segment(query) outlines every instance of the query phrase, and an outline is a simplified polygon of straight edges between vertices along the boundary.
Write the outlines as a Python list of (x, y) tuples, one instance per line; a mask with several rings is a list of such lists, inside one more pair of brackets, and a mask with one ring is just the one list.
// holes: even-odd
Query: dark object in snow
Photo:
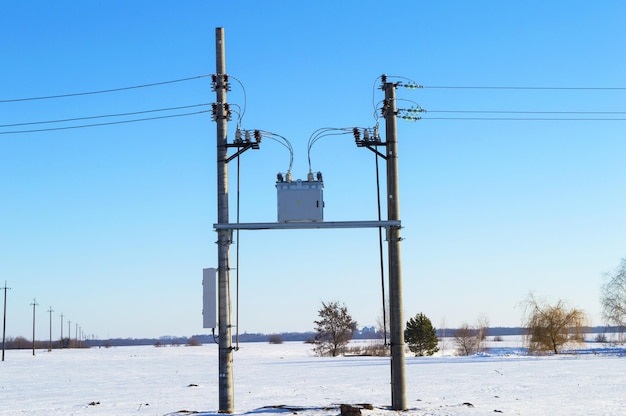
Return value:
[(341, 412), (341, 416), (361, 416), (361, 408), (346, 404), (341, 404), (340, 407)]
[(473, 404), (468, 402), (464, 402), (463, 405), (469, 407), (474, 407), (474, 405)]
[(93, 401), (88, 404), (90, 406), (95, 406), (100, 404), (99, 400), (98, 402)]
[(493, 411), (496, 413), (503, 413), (503, 411), (499, 410), (498, 411), (497, 409)]
[(194, 383), (192, 383), (187, 386), (188, 387), (198, 387), (198, 385)]

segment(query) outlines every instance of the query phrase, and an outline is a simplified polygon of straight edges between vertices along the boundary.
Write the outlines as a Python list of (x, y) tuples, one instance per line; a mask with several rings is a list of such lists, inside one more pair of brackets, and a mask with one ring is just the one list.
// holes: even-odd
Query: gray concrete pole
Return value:
[(36, 302), (36, 299), (34, 299), (32, 304), (30, 305), (33, 306), (33, 333), (32, 352), (33, 357), (35, 354), (35, 314), (36, 316), (35, 310), (38, 305)]
[(7, 304), (6, 306), (7, 300), (7, 292), (10, 288), (7, 287), (7, 283), (5, 280), (5, 285), (3, 289), (4, 291), (4, 304), (3, 325), (2, 346), (2, 361), (6, 360), (5, 359), (5, 339), (6, 331), (6, 318)]
[[(233, 355), (231, 325), (231, 309), (229, 269), (229, 252), (232, 231), (218, 229), (218, 320), (219, 344), (219, 413), (234, 413), (233, 361)], [(224, 28), (216, 28), (216, 89), (217, 111), (215, 115), (217, 127), (217, 184), (218, 224), (229, 224), (227, 146), (227, 129), (228, 115), (225, 107), (228, 84), (226, 78)]]
[[(400, 233), (400, 226), (389, 226), (388, 231), (388, 256), (390, 312), (391, 362), (391, 381), (392, 409), (397, 410), (406, 410), (406, 402), (404, 342), (402, 291), (401, 260), (400, 245), (401, 238)], [(395, 85), (391, 83), (384, 83), (385, 99), (386, 138), (387, 146), (387, 195), (388, 220), (400, 220), (400, 211), (398, 173), (398, 153), (396, 123), (396, 108)]]
[(48, 311), (50, 316), (49, 323), (49, 345), (48, 352), (51, 352), (52, 350), (52, 313), (53, 311), (51, 305)]

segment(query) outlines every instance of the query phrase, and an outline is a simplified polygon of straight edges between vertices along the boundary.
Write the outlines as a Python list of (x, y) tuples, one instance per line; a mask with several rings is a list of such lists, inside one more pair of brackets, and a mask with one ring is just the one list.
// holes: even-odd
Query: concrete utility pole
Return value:
[[(388, 255), (390, 310), (391, 366), (392, 408), (396, 410), (406, 410), (405, 368), (402, 293), (401, 261), (400, 246), (400, 226), (388, 226)], [(387, 161), (387, 194), (388, 220), (400, 220), (400, 210), (398, 172), (398, 153), (396, 123), (397, 110), (396, 105), (395, 84), (386, 82), (383, 86), (385, 94), (384, 114), (386, 123)]]
[(33, 333), (32, 352), (33, 357), (35, 354), (35, 314), (36, 316), (35, 310), (38, 305), (36, 302), (36, 299), (34, 299), (32, 304), (30, 305), (33, 306)]
[(60, 316), (61, 321), (60, 328), (60, 348), (63, 349), (63, 319), (64, 315), (62, 313)]
[[(229, 250), (231, 242), (232, 230), (220, 229), (217, 231), (218, 237), (218, 305), (219, 379), (218, 383), (219, 391), (219, 413), (234, 413), (233, 363), (233, 355), (231, 321), (231, 309), (229, 267)], [(228, 117), (227, 98), (228, 82), (226, 74), (224, 28), (216, 28), (216, 76), (215, 81), (216, 103), (214, 116), (217, 126), (217, 180), (218, 224), (229, 224), (228, 186), (228, 168), (227, 127)]]
[(50, 319), (49, 320), (49, 345), (48, 352), (51, 352), (52, 350), (52, 314), (53, 310), (51, 306), (50, 306), (48, 310)]
[(71, 320), (68, 320), (68, 348), (71, 348)]
[(5, 345), (6, 323), (6, 313), (7, 295), (7, 291), (11, 289), (7, 287), (7, 283), (5, 280), (5, 286), (1, 289), (4, 290), (4, 306), (3, 325), (2, 346), (2, 361), (6, 360), (5, 359)]

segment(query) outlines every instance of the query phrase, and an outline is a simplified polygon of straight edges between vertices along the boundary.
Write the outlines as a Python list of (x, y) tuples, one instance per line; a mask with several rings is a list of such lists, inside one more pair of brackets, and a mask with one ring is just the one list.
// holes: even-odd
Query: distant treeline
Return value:
[[(199, 334), (188, 337), (133, 338), (91, 339), (80, 341), (65, 338), (61, 341), (57, 340), (52, 342), (52, 349), (65, 348), (81, 348), (127, 346), (153, 345), (157, 346), (164, 345), (195, 345), (216, 343), (217, 339), (212, 334)], [(278, 339), (282, 342), (304, 342), (311, 341), (315, 336), (315, 332), (289, 332), (268, 334), (262, 333), (247, 333), (239, 334), (238, 342), (274, 342)], [(517, 336), (524, 335), (526, 329), (519, 327), (491, 327), (486, 330), (486, 337), (507, 336)], [(7, 338), (5, 349), (29, 349), (33, 347), (32, 341), (23, 337)], [(595, 327), (585, 327), (582, 333), (606, 333), (621, 332), (620, 328), (607, 326), (597, 326)], [(356, 332), (352, 338), (356, 340), (371, 339), (382, 339), (384, 335), (380, 332)], [(437, 337), (448, 337), (453, 336), (455, 329), (451, 328), (437, 329)], [(36, 340), (35, 349), (47, 349), (50, 345), (49, 341)], [(233, 342), (238, 341), (233, 335)]]

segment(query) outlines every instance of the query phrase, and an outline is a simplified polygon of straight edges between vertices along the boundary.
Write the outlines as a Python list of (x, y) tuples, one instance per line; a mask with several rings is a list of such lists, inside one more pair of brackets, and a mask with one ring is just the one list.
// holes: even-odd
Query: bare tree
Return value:
[(320, 320), (314, 321), (316, 325), (316, 333), (314, 342), (316, 346), (315, 349), (316, 353), (321, 356), (329, 355), (334, 357), (340, 354), (347, 343), (351, 340), (356, 329), (357, 324), (349, 314), (345, 305), (341, 305), (336, 301), (326, 303), (322, 302), (322, 309), (318, 310)]
[(477, 348), (477, 352), (483, 351), (483, 341), (487, 338), (489, 325), (489, 319), (485, 315), (481, 315), (478, 319), (476, 325)]
[(621, 333), (626, 326), (626, 258), (622, 258), (620, 264), (613, 273), (605, 273), (605, 281), (601, 288), (601, 296), (602, 314), (604, 319), (608, 324), (618, 326)]
[(531, 293), (526, 302), (526, 310), (525, 325), (528, 348), (530, 353), (537, 353), (550, 351), (557, 355), (561, 348), (571, 341), (575, 342), (582, 339), (582, 332), (585, 321), (585, 313), (580, 309), (568, 307), (565, 302), (560, 300), (552, 306), (544, 301), (537, 300)]
[(442, 355), (445, 355), (446, 341), (446, 323), (445, 318), (446, 317), (442, 318), (440, 327), (441, 337), (440, 342), (441, 340), (441, 349)]
[(478, 352), (478, 331), (474, 328), (470, 327), (467, 323), (463, 323), (459, 328), (453, 331), (453, 341), (456, 347), (458, 354), (465, 356), (474, 354)]

